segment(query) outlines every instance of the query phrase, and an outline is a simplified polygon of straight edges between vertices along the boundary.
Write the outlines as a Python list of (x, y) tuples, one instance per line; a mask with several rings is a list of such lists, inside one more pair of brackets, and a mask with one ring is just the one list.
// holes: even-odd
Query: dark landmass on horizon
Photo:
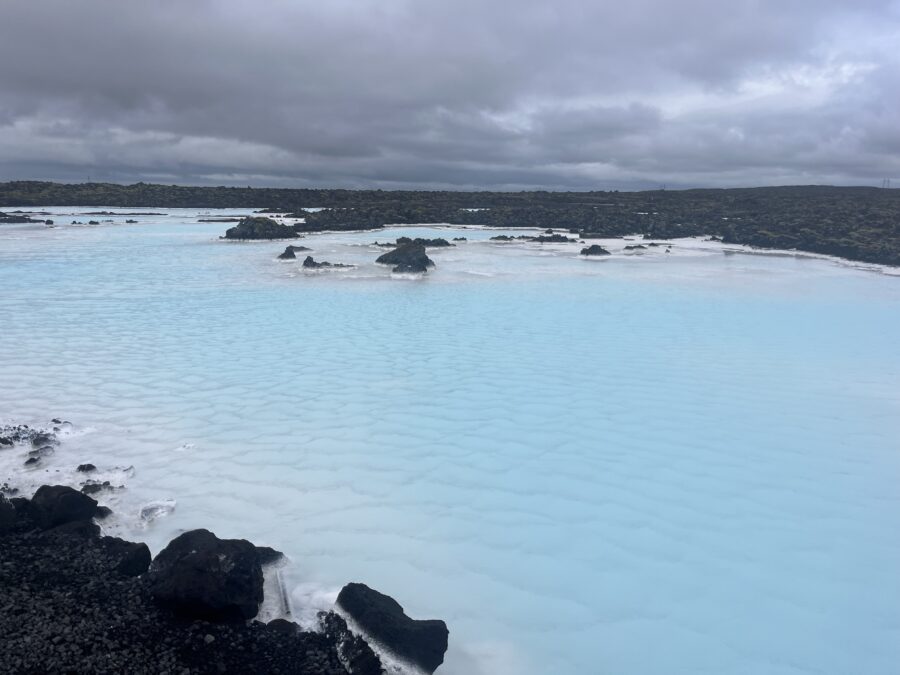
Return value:
[[(534, 191), (512, 192), (400, 191), (373, 190), (200, 187), (139, 183), (131, 185), (100, 183), (64, 184), (48, 182), (20, 181), (0, 183), (0, 207), (85, 206), (167, 208), (251, 208), (306, 217), (304, 231), (374, 229), (390, 224), (441, 223), (512, 228), (520, 227), (565, 228), (586, 238), (643, 235), (660, 239), (693, 236), (714, 236), (731, 243), (832, 255), (869, 263), (900, 265), (900, 190), (869, 187), (801, 186), (681, 190), (561, 192)], [(303, 208), (325, 208), (319, 212), (303, 212)]]

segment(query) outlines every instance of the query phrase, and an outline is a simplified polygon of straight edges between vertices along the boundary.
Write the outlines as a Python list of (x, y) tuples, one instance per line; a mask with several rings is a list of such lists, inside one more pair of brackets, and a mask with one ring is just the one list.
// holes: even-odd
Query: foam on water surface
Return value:
[[(297, 261), (274, 261), (287, 243), (218, 241), (229, 223), (197, 223), (198, 211), (166, 209), (167, 216), (135, 216), (138, 225), (0, 226), (0, 418), (39, 425), (56, 416), (75, 424), (56, 452), (33, 471), (21, 471), (21, 451), (0, 450), (1, 480), (11, 474), (24, 486), (81, 479), (74, 467), (89, 461), (119, 490), (97, 495), (114, 509), (110, 532), (147, 541), (155, 552), (179, 531), (199, 526), (285, 551), (292, 563), (279, 571), (295, 617), (309, 621), (347, 581), (362, 581), (396, 598), (412, 616), (444, 618), (451, 632), (446, 674), (543, 673), (894, 674), (900, 659), (900, 391), (900, 286), (896, 277), (805, 256), (723, 255), (723, 245), (691, 239), (625, 257), (623, 240), (595, 240), (614, 256), (585, 261), (577, 244), (494, 243), (495, 229), (418, 227), (312, 235), (294, 241), (317, 259), (357, 266), (308, 276)], [(397, 279), (373, 260), (385, 249), (369, 245), (399, 236), (468, 237), (454, 248), (428, 250), (438, 267), (418, 279)], [(141, 519), (142, 508), (175, 502), (162, 518)]]

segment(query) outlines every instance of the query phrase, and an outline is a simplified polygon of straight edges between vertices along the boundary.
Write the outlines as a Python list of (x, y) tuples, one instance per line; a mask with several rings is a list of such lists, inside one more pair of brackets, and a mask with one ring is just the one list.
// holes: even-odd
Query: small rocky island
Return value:
[(247, 217), (241, 219), (238, 224), (226, 230), (224, 238), (232, 240), (271, 240), (295, 238), (301, 235), (295, 227), (281, 224), (268, 217)]
[(429, 267), (434, 267), (434, 262), (426, 255), (425, 244), (410, 240), (400, 245), (399, 240), (396, 248), (378, 257), (376, 263), (393, 266), (392, 273), (425, 273)]

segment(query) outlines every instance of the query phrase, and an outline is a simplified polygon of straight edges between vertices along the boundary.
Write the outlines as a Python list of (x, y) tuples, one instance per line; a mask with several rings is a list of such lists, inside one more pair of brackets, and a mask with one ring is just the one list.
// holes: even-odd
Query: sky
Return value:
[(900, 0), (451, 0), (156, 0), (138, 3), (113, 0), (0, 0), (0, 180), (98, 181), (296, 187), (349, 187), (395, 189), (623, 189), (803, 184), (880, 185), (887, 178), (900, 187)]

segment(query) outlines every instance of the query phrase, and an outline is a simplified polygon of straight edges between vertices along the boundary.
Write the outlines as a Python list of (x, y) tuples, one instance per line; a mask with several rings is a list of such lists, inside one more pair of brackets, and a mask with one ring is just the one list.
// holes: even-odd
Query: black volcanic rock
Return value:
[(285, 557), (282, 552), (267, 546), (256, 546), (257, 554), (258, 552), (259, 560), (261, 565), (266, 565), (281, 561)]
[(299, 251), (307, 251), (312, 250), (307, 247), (303, 246), (288, 245), (285, 249), (283, 253), (278, 256), (279, 259), (295, 259), (296, 257), (295, 253)]
[(423, 238), (418, 238), (412, 239), (408, 237), (401, 237), (396, 240), (396, 246), (403, 246), (411, 243), (420, 244), (425, 247), (451, 247), (455, 245), (442, 238), (435, 238), (431, 239)]
[(237, 240), (266, 240), (294, 238), (298, 236), (297, 231), (291, 227), (280, 224), (270, 218), (262, 217), (248, 217), (240, 220), (237, 225), (226, 230), (225, 238)]
[(59, 538), (59, 537), (89, 539), (99, 536), (100, 532), (100, 528), (96, 523), (91, 520), (75, 520), (50, 528), (44, 532), (44, 536)]
[(586, 256), (593, 256), (610, 255), (610, 252), (601, 246), (596, 244), (581, 249), (580, 254)]
[(53, 486), (43, 485), (36, 492), (31, 501), (35, 519), (44, 530), (76, 521), (88, 521), (96, 514), (97, 502), (93, 499), (77, 491), (70, 487), (58, 485)]
[(302, 267), (308, 269), (337, 268), (348, 268), (354, 266), (338, 263), (333, 263), (325, 261), (318, 262), (311, 256), (307, 256), (303, 262)]
[(131, 542), (112, 537), (103, 537), (98, 540), (107, 557), (110, 568), (125, 576), (134, 577), (146, 573), (151, 562), (151, 555), (148, 546), (144, 543)]
[(173, 540), (152, 561), (148, 576), (152, 595), (160, 605), (172, 609), (178, 616), (218, 621), (250, 619), (256, 615), (263, 598), (263, 576), (258, 553), (255, 546), (246, 540), (222, 540), (206, 529), (188, 531)]
[(539, 243), (565, 243), (577, 241), (577, 240), (569, 238), (563, 235), (555, 234), (551, 234), (549, 235), (542, 235), (528, 238), (528, 241)]
[(394, 271), (401, 271), (408, 270), (414, 272), (425, 272), (428, 267), (434, 266), (434, 262), (426, 255), (424, 244), (410, 242), (397, 247), (393, 250), (383, 254), (376, 259), (376, 263), (392, 265), (396, 266)]
[(409, 264), (403, 263), (392, 267), (392, 273), (405, 274), (421, 274), (427, 272), (427, 265), (423, 263)]
[(91, 480), (82, 485), (81, 490), (82, 493), (88, 495), (96, 494), (105, 490), (111, 490), (113, 485), (108, 481), (103, 481), (103, 482)]
[(84, 464), (78, 465), (76, 471), (81, 472), (87, 473), (92, 472), (96, 470), (96, 466), (90, 463), (86, 463)]
[[(146, 576), (135, 577), (150, 557), (143, 545), (95, 535), (90, 529), (67, 534), (62, 527), (46, 533), (33, 533), (33, 524), (24, 514), (31, 509), (29, 500), (18, 498), (12, 504), (19, 519), (9, 531), (0, 530), (0, 645), (0, 671), (6, 673), (89, 673), (93, 675), (161, 675), (215, 675), (221, 673), (288, 675), (346, 675), (332, 642), (323, 634), (298, 630), (296, 623), (283, 632), (256, 622), (216, 623), (183, 620), (160, 606), (151, 597)], [(0, 499), (0, 514), (6, 512)]]
[(635, 244), (637, 245), (626, 245), (623, 250), (640, 250), (648, 248), (644, 245), (640, 244)]
[(352, 618), (363, 631), (401, 658), (411, 662), (428, 673), (432, 673), (442, 663), (448, 644), (449, 631), (442, 620), (413, 620), (405, 614), (402, 607), (392, 598), (357, 582), (345, 585), (337, 597), (337, 605)]
[(36, 220), (26, 216), (18, 215), (11, 215), (0, 212), (0, 223), (14, 224), (18, 224), (42, 222), (43, 221)]
[(319, 612), (317, 616), (320, 631), (331, 641), (341, 662), (347, 670), (348, 675), (381, 675), (383, 671), (381, 661), (364, 639), (350, 631), (345, 620), (336, 613), (332, 612)]
[(17, 515), (15, 507), (4, 495), (0, 494), (0, 534), (10, 530), (15, 526), (17, 519)]
[(32, 446), (36, 448), (39, 448), (58, 445), (60, 443), (53, 434), (41, 432), (35, 435), (31, 440)]

